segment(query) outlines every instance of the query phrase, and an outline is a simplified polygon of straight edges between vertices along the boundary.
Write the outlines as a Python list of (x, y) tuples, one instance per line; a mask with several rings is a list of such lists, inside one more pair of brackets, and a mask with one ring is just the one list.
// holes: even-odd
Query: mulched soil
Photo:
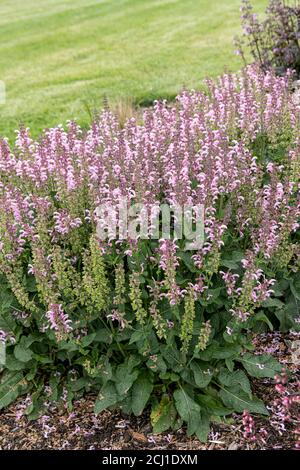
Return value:
[[(270, 417), (261, 417), (253, 416), (255, 427), (255, 440), (244, 438), (244, 428), (241, 415), (235, 414), (228, 424), (213, 424), (207, 444), (202, 444), (195, 438), (187, 438), (184, 428), (175, 432), (158, 435), (153, 435), (147, 413), (138, 418), (125, 416), (120, 412), (116, 411), (112, 412), (107, 411), (96, 417), (93, 412), (93, 408), (95, 397), (91, 395), (76, 401), (72, 412), (68, 412), (64, 407), (48, 409), (47, 413), (37, 421), (28, 422), (21, 412), (25, 406), (24, 399), (17, 402), (5, 410), (0, 412), (0, 450), (67, 449), (71, 450), (84, 449), (92, 450), (97, 449), (113, 450), (122, 449), (146, 449), (207, 450), (218, 449), (222, 450), (253, 449), (295, 449), (295, 430), (299, 424), (299, 404), (295, 406), (291, 419), (287, 422), (284, 418), (281, 406), (276, 401), (281, 397), (275, 389), (274, 380), (266, 379), (256, 379), (252, 381), (253, 391), (267, 404), (270, 413)], [(264, 353), (271, 354), (275, 357), (287, 368), (292, 371), (292, 377), (287, 386), (287, 394), (298, 394), (297, 383), (300, 379), (300, 368), (299, 353), (300, 335), (295, 333), (283, 334), (276, 332), (257, 335), (253, 339), (256, 348), (255, 353)]]

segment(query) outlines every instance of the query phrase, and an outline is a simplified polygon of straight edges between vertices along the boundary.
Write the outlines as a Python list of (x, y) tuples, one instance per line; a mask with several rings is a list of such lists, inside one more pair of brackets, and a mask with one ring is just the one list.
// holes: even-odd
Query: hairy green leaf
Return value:
[(138, 378), (134, 383), (132, 389), (132, 410), (135, 416), (141, 415), (150, 397), (151, 393), (153, 389), (153, 384), (149, 376), (149, 374), (143, 373)]
[(232, 387), (222, 388), (219, 393), (224, 405), (228, 407), (237, 412), (242, 412), (247, 409), (250, 412), (261, 414), (268, 415), (268, 412), (263, 402), (255, 397), (251, 399), (247, 393), (243, 391), (243, 390), (238, 384)]
[(191, 363), (191, 368), (193, 372), (196, 385), (200, 388), (205, 388), (209, 384), (211, 380), (213, 375), (213, 371), (206, 365), (201, 364), (199, 361), (193, 360)]
[(242, 358), (236, 359), (241, 362), (249, 374), (254, 377), (259, 378), (267, 377), (272, 378), (279, 372), (281, 371), (282, 367), (278, 361), (271, 356), (266, 354), (260, 355), (254, 355), (250, 353), (245, 353)]
[(109, 382), (102, 387), (95, 403), (94, 410), (97, 415), (106, 409), (116, 404), (119, 400), (115, 385), (113, 383)]
[(177, 410), (181, 418), (187, 423), (188, 429), (188, 435), (192, 435), (197, 431), (200, 421), (200, 406), (192, 399), (184, 388), (182, 388), (175, 391), (173, 395), (174, 396), (175, 404)]

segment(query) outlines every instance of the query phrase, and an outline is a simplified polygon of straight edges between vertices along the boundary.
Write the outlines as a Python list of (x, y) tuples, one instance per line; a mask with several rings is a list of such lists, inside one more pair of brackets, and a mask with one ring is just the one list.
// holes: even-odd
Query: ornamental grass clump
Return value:
[[(235, 75), (223, 75), (217, 82), (207, 81), (205, 91), (183, 91), (173, 106), (161, 101), (145, 111), (142, 124), (131, 118), (122, 127), (107, 108), (85, 133), (75, 122), (69, 122), (66, 131), (61, 126), (45, 131), (38, 142), (32, 139), (27, 128), (18, 132), (14, 148), (3, 138), (0, 144), (0, 266), (1, 273), (0, 332), (1, 360), (0, 408), (7, 406), (22, 394), (30, 394), (31, 400), (26, 413), (30, 420), (40, 417), (47, 403), (57, 401), (63, 396), (70, 406), (74, 397), (89, 392), (98, 392), (95, 413), (114, 406), (138, 416), (149, 406), (154, 433), (187, 424), (187, 433), (205, 440), (212, 420), (222, 421), (234, 411), (267, 414), (265, 404), (253, 395), (248, 376), (273, 378), (282, 368), (270, 355), (257, 356), (248, 334), (270, 328), (299, 329), (300, 273), (299, 217), (300, 213), (300, 108), (294, 105), (290, 92), (290, 75), (279, 77), (270, 71), (265, 73), (253, 65)], [(185, 239), (168, 237), (151, 238), (99, 237), (99, 205), (115, 203), (125, 197), (129, 208), (138, 202), (142, 207), (188, 205), (203, 207), (204, 241), (197, 249), (185, 250)]]

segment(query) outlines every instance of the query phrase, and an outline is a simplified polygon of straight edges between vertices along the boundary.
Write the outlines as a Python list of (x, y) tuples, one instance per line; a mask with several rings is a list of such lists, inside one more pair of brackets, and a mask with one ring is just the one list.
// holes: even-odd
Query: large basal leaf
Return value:
[(111, 380), (113, 380), (113, 369), (109, 361), (108, 357), (104, 356), (102, 356), (99, 361), (96, 373), (94, 375), (96, 378), (99, 374), (101, 376), (101, 380), (103, 385), (107, 382)]
[(190, 365), (191, 369), (193, 372), (196, 385), (200, 388), (205, 388), (210, 382), (212, 378), (213, 374), (212, 370), (206, 365), (201, 364), (199, 361), (193, 360)]
[(159, 355), (152, 356), (149, 358), (146, 364), (148, 368), (152, 370), (153, 372), (157, 372), (161, 374), (165, 374), (167, 370), (167, 366), (161, 354), (157, 354)]
[(201, 409), (201, 414), (204, 410), (208, 415), (221, 416), (225, 416), (231, 414), (232, 410), (225, 407), (219, 397), (213, 396), (209, 394), (198, 394), (197, 397), (197, 401), (200, 405)]
[(10, 354), (6, 356), (6, 360), (5, 365), (6, 369), (10, 370), (11, 371), (19, 371), (24, 369), (27, 367), (25, 363), (17, 359), (11, 354)]
[(244, 392), (242, 388), (238, 385), (233, 387), (221, 388), (219, 393), (220, 397), (225, 405), (226, 406), (237, 412), (242, 412), (247, 409), (250, 412), (261, 414), (268, 415), (268, 412), (263, 402), (255, 397), (250, 399), (248, 394)]
[(239, 385), (246, 394), (251, 398), (252, 395), (250, 383), (248, 378), (245, 373), (241, 370), (236, 370), (238, 371), (231, 372), (224, 368), (223, 367), (218, 375), (218, 378), (222, 385), (226, 386), (227, 387), (231, 387), (237, 385)]
[(176, 372), (180, 372), (184, 367), (184, 359), (182, 353), (180, 352), (176, 349), (166, 345), (165, 345), (161, 347), (162, 354), (172, 371)]
[(15, 358), (19, 361), (24, 362), (24, 363), (28, 362), (32, 359), (33, 353), (30, 349), (26, 348), (23, 344), (19, 344), (15, 347), (14, 352)]
[(260, 355), (252, 355), (251, 353), (247, 353), (243, 355), (243, 357), (238, 359), (243, 365), (249, 374), (250, 375), (257, 378), (263, 378), (265, 377), (274, 378), (275, 375), (281, 371), (282, 365), (278, 362), (271, 356), (266, 354)]
[(7, 332), (14, 332), (17, 326), (15, 321), (12, 317), (10, 312), (3, 309), (5, 311), (0, 312), (0, 330), (3, 330)]
[[(250, 318), (248, 322), (249, 326), (249, 328), (253, 328), (259, 324), (263, 323), (267, 325), (272, 332), (273, 330), (273, 326), (269, 319), (268, 318), (263, 312), (262, 310), (255, 315), (251, 317)], [(274, 300), (279, 300), (277, 299), (271, 299)]]
[(209, 361), (213, 359), (224, 359), (238, 356), (241, 350), (241, 346), (237, 344), (232, 344), (226, 343), (222, 345), (215, 341), (203, 351), (196, 353), (195, 356), (200, 359), (204, 361)]
[(210, 415), (204, 411), (202, 410), (201, 409), (200, 420), (196, 431), (196, 435), (200, 441), (201, 442), (206, 442), (207, 440), (210, 429)]
[(298, 272), (291, 281), (290, 284), (290, 288), (295, 298), (295, 299), (300, 300), (300, 272)]
[(153, 433), (161, 433), (171, 428), (174, 424), (177, 416), (177, 412), (173, 402), (168, 396), (164, 396), (161, 400), (153, 409), (151, 413), (151, 422), (153, 429)]
[(144, 374), (140, 375), (133, 385), (132, 390), (132, 410), (135, 416), (141, 415), (149, 399), (153, 389), (153, 384), (149, 377), (149, 374)]
[(120, 396), (126, 395), (136, 380), (139, 374), (138, 368), (132, 371), (131, 370), (127, 364), (121, 364), (121, 365), (117, 367), (116, 372), (114, 379), (116, 383), (116, 387), (117, 391)]
[(80, 390), (84, 389), (84, 388), (89, 386), (90, 381), (91, 380), (86, 377), (80, 377), (80, 378), (71, 383), (72, 391), (75, 392), (76, 392)]
[(186, 422), (188, 427), (187, 431), (189, 436), (193, 435), (197, 431), (200, 421), (200, 406), (192, 399), (184, 388), (182, 388), (175, 391), (173, 397), (174, 395), (175, 405), (177, 410), (181, 418)]
[(26, 391), (28, 384), (24, 378), (22, 373), (18, 372), (11, 372), (4, 376), (4, 380), (1, 381), (0, 388), (0, 409), (4, 408), (16, 400), (17, 397)]
[(27, 336), (22, 336), (18, 344), (15, 346), (14, 351), (14, 355), (17, 360), (21, 362), (26, 363), (30, 361), (33, 358), (34, 354), (32, 350), (30, 348), (33, 343), (41, 343), (44, 339), (40, 336), (35, 334), (31, 334)]
[(276, 309), (274, 312), (280, 323), (280, 331), (286, 332), (292, 329), (298, 332), (300, 331), (300, 324), (296, 323), (295, 319), (299, 316), (299, 303), (296, 299), (289, 296), (283, 309)]
[(114, 384), (112, 383), (106, 383), (101, 389), (95, 403), (94, 410), (97, 415), (106, 409), (116, 404), (119, 400), (119, 398)]

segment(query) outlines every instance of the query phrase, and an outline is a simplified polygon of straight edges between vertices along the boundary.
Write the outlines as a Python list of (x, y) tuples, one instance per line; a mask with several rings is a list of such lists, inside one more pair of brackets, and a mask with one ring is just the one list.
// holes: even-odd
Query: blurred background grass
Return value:
[[(104, 96), (123, 113), (132, 105), (148, 106), (155, 99), (163, 98), (172, 99), (183, 87), (196, 88), (206, 76), (213, 77), (223, 72), (225, 67), (233, 71), (241, 67), (240, 58), (234, 55), (233, 37), (240, 32), (239, 7), (242, 0), (27, 0), (0, 0), (0, 78), (6, 85), (6, 103), (0, 106), (0, 135), (13, 138), (15, 129), (21, 124), (31, 128), (35, 137), (44, 129), (77, 117), (80, 124), (87, 126), (94, 111), (101, 109)], [(257, 11), (264, 11), (268, 0), (253, 0)]]

